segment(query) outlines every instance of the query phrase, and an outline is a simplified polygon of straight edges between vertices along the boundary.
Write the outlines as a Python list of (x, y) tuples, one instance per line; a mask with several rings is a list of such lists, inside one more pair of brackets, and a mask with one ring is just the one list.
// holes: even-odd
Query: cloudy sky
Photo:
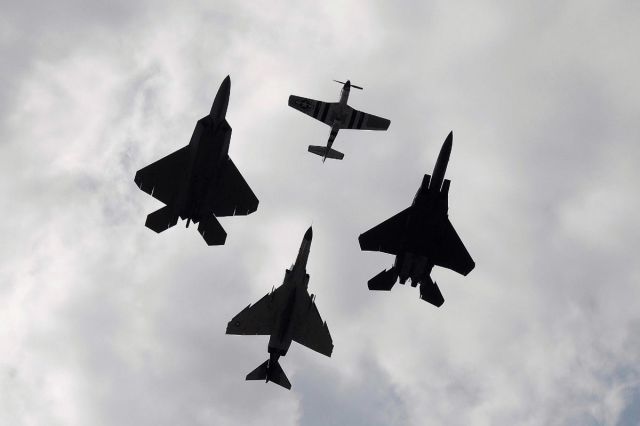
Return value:
[[(0, 233), (0, 425), (639, 425), (640, 419), (640, 232), (637, 219), (640, 148), (640, 55), (640, 4), (628, 1), (292, 2), (76, 2), (3, 2), (0, 18), (0, 190), (4, 215)], [(218, 86), (228, 73), (233, 81), (227, 119), (233, 128), (230, 155), (260, 200), (259, 210), (250, 216), (220, 220), (228, 235), (226, 246), (207, 247), (194, 229), (177, 226), (159, 236), (143, 226), (147, 214), (161, 206), (132, 182), (136, 170), (188, 143), (196, 120), (207, 114)], [(447, 301), (440, 310), (418, 299), (418, 290), (400, 285), (387, 294), (368, 292), (366, 281), (394, 261), (390, 255), (360, 252), (356, 236), (409, 205), (424, 173), (430, 173), (441, 144), (450, 130), (455, 132), (450, 165), (450, 218), (478, 265), (467, 278), (439, 268), (433, 273)], [(267, 337), (225, 336), (227, 320), (280, 283), (309, 224), (315, 229), (308, 270), (321, 315), (327, 320), (336, 347), (330, 359), (294, 343), (281, 364), (294, 386), (290, 392), (271, 384), (243, 381), (246, 374), (267, 359)], [(340, 93), (334, 77), (366, 87), (352, 94), (351, 106), (392, 120), (389, 132), (340, 132), (335, 146), (346, 159), (323, 163), (305, 149), (326, 142), (329, 128), (287, 107), (289, 93), (333, 102)]]

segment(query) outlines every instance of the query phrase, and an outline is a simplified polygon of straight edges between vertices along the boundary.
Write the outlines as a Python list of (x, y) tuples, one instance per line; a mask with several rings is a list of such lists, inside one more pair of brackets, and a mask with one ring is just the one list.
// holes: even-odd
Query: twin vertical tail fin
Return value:
[(291, 389), (291, 385), (287, 377), (281, 367), (277, 360), (272, 362), (268, 360), (262, 364), (246, 376), (246, 380), (264, 380), (267, 382), (271, 381), (287, 389)]
[(145, 226), (157, 233), (160, 233), (176, 224), (178, 220), (178, 215), (175, 214), (169, 206), (164, 206), (164, 207), (148, 215), (145, 224)]
[(323, 157), (323, 159), (326, 158), (341, 160), (344, 158), (344, 154), (333, 149), (322, 146), (316, 146), (310, 145), (307, 150), (312, 153)]

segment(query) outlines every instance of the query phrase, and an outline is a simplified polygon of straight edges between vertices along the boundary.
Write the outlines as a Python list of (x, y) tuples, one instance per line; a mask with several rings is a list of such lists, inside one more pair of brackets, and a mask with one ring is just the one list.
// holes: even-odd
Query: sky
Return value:
[[(640, 230), (637, 223), (640, 149), (640, 55), (640, 3), (625, 1), (445, 1), (259, 2), (80, 1), (4, 2), (0, 22), (0, 191), (5, 218), (0, 224), (0, 425), (639, 425), (640, 419)], [(208, 248), (195, 230), (181, 224), (159, 235), (144, 227), (145, 216), (162, 205), (135, 187), (135, 171), (187, 144), (197, 120), (207, 114), (220, 82), (231, 75), (231, 95), (227, 118), (233, 130), (229, 154), (261, 202), (251, 216), (220, 219), (228, 234), (226, 245)], [(438, 309), (418, 299), (418, 289), (398, 285), (389, 293), (369, 292), (367, 280), (393, 263), (391, 255), (359, 251), (357, 235), (409, 206), (425, 172), (430, 174), (442, 142), (452, 129), (454, 136), (447, 176), (451, 181), (449, 217), (477, 264), (467, 278), (437, 267), (432, 274), (447, 301)], [(293, 385), (291, 392), (272, 384), (244, 381), (245, 375), (267, 359), (267, 336), (225, 336), (226, 324), (234, 315), (281, 283), (310, 224), (315, 231), (307, 269), (319, 311), (328, 324), (335, 346), (331, 359), (295, 343), (280, 363)], [(334, 147), (345, 154), (344, 160), (322, 162), (305, 147), (325, 144), (330, 128), (286, 106), (290, 93), (325, 101), (337, 101), (341, 87), (331, 80), (349, 80), (365, 89), (351, 92), (351, 106), (392, 120), (388, 132), (340, 131)]]

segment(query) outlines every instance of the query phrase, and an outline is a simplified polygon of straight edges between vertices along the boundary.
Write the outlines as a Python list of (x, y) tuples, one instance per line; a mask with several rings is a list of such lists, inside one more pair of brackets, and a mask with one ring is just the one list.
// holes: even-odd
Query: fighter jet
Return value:
[(293, 95), (289, 96), (288, 105), (330, 126), (331, 128), (330, 135), (326, 146), (318, 146), (310, 145), (307, 150), (312, 153), (323, 157), (323, 162), (328, 158), (342, 160), (345, 154), (331, 148), (331, 147), (340, 129), (385, 130), (387, 130), (390, 124), (390, 120), (356, 110), (347, 104), (347, 102), (351, 88), (363, 90), (362, 87), (351, 84), (349, 80), (344, 83), (340, 81), (333, 80), (343, 85), (339, 101), (334, 103), (328, 103)]
[(148, 215), (144, 225), (158, 233), (176, 225), (179, 217), (187, 220), (186, 227), (190, 222), (199, 223), (198, 230), (208, 245), (221, 245), (225, 243), (226, 233), (215, 216), (247, 215), (257, 210), (258, 200), (228, 155), (230, 141), (232, 130), (225, 118), (230, 94), (230, 77), (226, 76), (217, 93), (209, 114), (198, 120), (189, 144), (144, 168), (137, 171), (134, 181), (143, 191), (167, 205)]
[(271, 381), (290, 390), (291, 384), (278, 362), (279, 356), (285, 356), (292, 342), (295, 341), (313, 350), (330, 357), (333, 349), (332, 339), (326, 323), (321, 318), (312, 295), (307, 292), (309, 276), (306, 272), (306, 265), (309, 254), (312, 237), (311, 226), (305, 233), (295, 262), (290, 269), (286, 270), (283, 284), (260, 299), (257, 303), (248, 306), (233, 318), (228, 324), (225, 334), (248, 335), (270, 335), (268, 346), (269, 359), (246, 376), (246, 380), (260, 380)]
[(444, 177), (452, 146), (452, 131), (446, 139), (438, 156), (432, 176), (426, 174), (411, 206), (359, 236), (361, 250), (382, 252), (396, 255), (393, 267), (380, 273), (368, 281), (369, 290), (391, 290), (397, 279), (404, 284), (409, 277), (413, 288), (420, 282), (420, 298), (438, 307), (444, 303), (444, 299), (437, 284), (432, 279), (430, 274), (434, 266), (440, 266), (454, 271), (466, 276), (476, 265), (448, 219), (448, 196), (450, 181)]

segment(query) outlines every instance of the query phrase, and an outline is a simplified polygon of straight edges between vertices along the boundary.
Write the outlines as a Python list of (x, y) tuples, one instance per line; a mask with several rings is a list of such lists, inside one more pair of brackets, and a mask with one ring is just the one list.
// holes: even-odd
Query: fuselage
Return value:
[[(347, 104), (351, 85), (349, 80), (343, 85), (338, 103), (332, 107), (331, 111), (333, 120), (332, 121), (330, 135), (327, 144), (327, 149), (331, 149), (332, 145), (343, 123), (347, 120), (351, 113), (351, 109)], [(322, 161), (326, 160), (326, 154)]]
[(351, 85), (350, 80), (346, 80), (348, 81), (343, 85), (340, 96), (339, 103), (343, 105), (346, 105), (349, 97)]
[(268, 346), (268, 352), (272, 355), (282, 356), (286, 354), (291, 344), (293, 337), (293, 329), (295, 322), (295, 318), (300, 316), (297, 312), (308, 308), (307, 303), (307, 292), (309, 277), (306, 271), (306, 264), (308, 259), (312, 237), (312, 231), (310, 227), (303, 239), (295, 262), (291, 268), (286, 270), (284, 280), (282, 287), (286, 290), (285, 303), (276, 320), (274, 331), (270, 338)]
[(332, 125), (332, 130), (339, 130), (341, 125), (348, 119), (351, 114), (352, 109), (347, 104), (350, 92), (351, 85), (349, 80), (347, 80), (342, 89), (338, 103), (333, 106), (331, 111), (333, 124)]
[(232, 130), (225, 118), (230, 94), (230, 80), (228, 76), (222, 83), (214, 100), (210, 114), (198, 120), (189, 143), (189, 164), (187, 168), (182, 190), (178, 192), (180, 198), (176, 203), (181, 218), (190, 220), (195, 223), (199, 222), (206, 212), (201, 211), (202, 203), (210, 192), (215, 189), (223, 164), (228, 157), (228, 153)]

